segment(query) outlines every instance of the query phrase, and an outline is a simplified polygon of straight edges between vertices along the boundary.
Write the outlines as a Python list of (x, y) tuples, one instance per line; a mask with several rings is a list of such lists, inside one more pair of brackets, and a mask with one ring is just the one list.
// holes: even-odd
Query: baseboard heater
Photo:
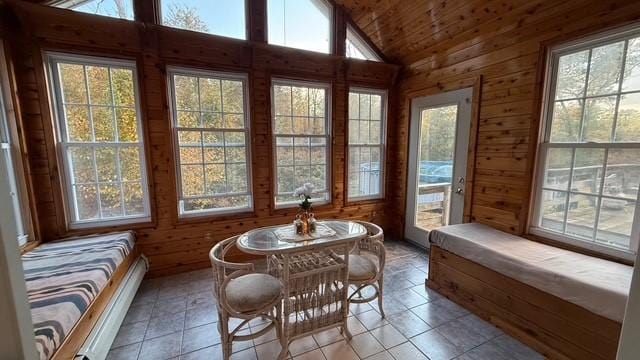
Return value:
[(112, 344), (128, 310), (149, 266), (146, 257), (141, 256), (133, 265), (129, 270), (114, 295), (83, 344), (75, 358), (77, 360), (105, 360)]

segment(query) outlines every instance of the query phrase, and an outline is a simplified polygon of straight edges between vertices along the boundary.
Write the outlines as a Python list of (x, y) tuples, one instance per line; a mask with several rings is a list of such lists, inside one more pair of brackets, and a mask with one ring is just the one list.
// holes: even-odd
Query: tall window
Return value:
[[(17, 135), (16, 130), (9, 118), (9, 109), (11, 106), (11, 100), (7, 95), (9, 92), (7, 80), (7, 72), (5, 59), (3, 49), (3, 44), (0, 40), (0, 177), (5, 178), (7, 187), (3, 187), (1, 191), (8, 191), (12, 203), (5, 206), (10, 206), (13, 211), (14, 224), (17, 236), (17, 240), (20, 246), (24, 245), (29, 240), (30, 224), (30, 217), (27, 204), (26, 191), (24, 184), (24, 174), (20, 165), (19, 160), (20, 149), (17, 145)], [(3, 210), (3, 218), (7, 213)], [(11, 120), (16, 121), (12, 117)]]
[(67, 204), (71, 227), (86, 227), (145, 221), (150, 219), (149, 202), (142, 131), (139, 108), (136, 67), (135, 62), (55, 54), (49, 54), (59, 133), (59, 146), (65, 170)]
[(383, 197), (383, 189), (386, 112), (386, 93), (383, 91), (363, 89), (351, 89), (349, 96), (348, 160), (348, 200), (357, 200)]
[(331, 53), (331, 41), (332, 7), (326, 0), (268, 0), (268, 42), (272, 44), (325, 53)]
[(245, 5), (246, 1), (242, 0), (160, 0), (161, 4), (161, 16), (163, 25), (193, 31), (207, 33), (240, 39), (246, 39), (246, 24)]
[(49, 4), (56, 7), (69, 9), (80, 12), (111, 17), (130, 20), (134, 20), (133, 0), (88, 0), (84, 1), (74, 0), (55, 0), (49, 3)]
[(272, 101), (273, 130), (275, 149), (276, 175), (275, 203), (277, 207), (282, 207), (294, 205), (298, 199), (293, 196), (294, 190), (305, 183), (312, 183), (315, 187), (313, 201), (317, 204), (330, 202), (330, 153), (329, 145), (331, 137), (329, 118), (329, 85), (281, 80), (273, 80)]
[(362, 60), (381, 61), (380, 57), (376, 53), (357, 33), (351, 26), (347, 26), (346, 47), (346, 57), (360, 59)]
[(173, 121), (177, 145), (179, 202), (179, 212), (181, 216), (197, 215), (205, 213), (224, 213), (251, 210), (253, 205), (251, 192), (250, 153), (250, 136), (247, 106), (247, 80), (245, 75), (213, 73), (181, 69), (170, 69), (170, 76), (172, 96)]
[(552, 52), (548, 82), (550, 90), (547, 105), (544, 139), (540, 147), (540, 167), (536, 217), (532, 231), (605, 252), (635, 252), (638, 245), (639, 232), (638, 189), (640, 182), (640, 32), (628, 32), (558, 49)]

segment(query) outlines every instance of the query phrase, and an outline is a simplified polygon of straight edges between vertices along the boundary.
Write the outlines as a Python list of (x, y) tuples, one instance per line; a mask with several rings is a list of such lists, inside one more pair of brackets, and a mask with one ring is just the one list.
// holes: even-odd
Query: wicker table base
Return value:
[(332, 327), (341, 326), (346, 337), (352, 338), (347, 326), (348, 308), (347, 298), (348, 294), (348, 254), (354, 243), (348, 243), (337, 246), (329, 246), (318, 250), (272, 255), (269, 259), (269, 270), (271, 274), (283, 280), (285, 297), (283, 303), (283, 334), (288, 342)]

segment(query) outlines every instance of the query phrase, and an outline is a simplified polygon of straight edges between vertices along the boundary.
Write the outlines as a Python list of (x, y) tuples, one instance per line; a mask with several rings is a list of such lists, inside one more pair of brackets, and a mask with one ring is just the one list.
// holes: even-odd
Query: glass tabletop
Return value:
[(328, 221), (319, 221), (318, 225), (325, 226), (335, 232), (334, 235), (301, 241), (287, 240), (282, 238), (277, 234), (278, 230), (287, 227), (293, 227), (293, 224), (273, 226), (260, 228), (249, 231), (241, 235), (237, 242), (237, 246), (241, 251), (253, 254), (262, 255), (266, 255), (291, 252), (331, 245), (357, 240), (365, 236), (367, 232), (365, 227), (355, 222), (338, 220), (332, 220)]

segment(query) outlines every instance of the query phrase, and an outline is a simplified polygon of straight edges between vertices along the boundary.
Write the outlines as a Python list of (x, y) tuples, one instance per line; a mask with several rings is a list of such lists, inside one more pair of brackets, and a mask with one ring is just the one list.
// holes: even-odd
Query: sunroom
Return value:
[(0, 0), (0, 202), (5, 203), (0, 218), (0, 312), (4, 322), (0, 359), (255, 359), (488, 360), (519, 359), (640, 359), (640, 271), (636, 265), (640, 235), (640, 2), (611, 0), (525, 1), (275, 0)]

